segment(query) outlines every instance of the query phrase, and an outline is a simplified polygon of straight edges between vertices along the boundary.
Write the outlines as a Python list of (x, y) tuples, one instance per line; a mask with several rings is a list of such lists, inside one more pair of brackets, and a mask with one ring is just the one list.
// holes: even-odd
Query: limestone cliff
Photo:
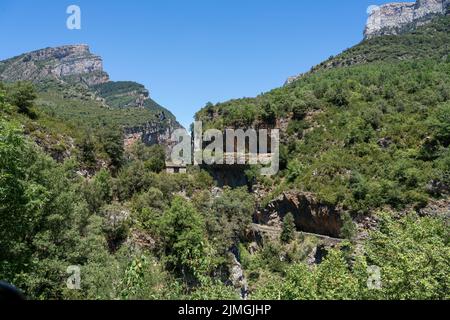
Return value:
[(281, 227), (285, 215), (289, 213), (293, 213), (296, 227), (300, 231), (337, 238), (341, 235), (342, 221), (341, 217), (342, 209), (319, 202), (313, 194), (301, 192), (296, 190), (291, 190), (284, 193), (269, 203), (267, 207), (257, 212), (253, 218), (256, 223), (277, 227)]
[(418, 0), (414, 2), (391, 3), (379, 6), (374, 6), (371, 10), (364, 33), (365, 38), (368, 39), (382, 35), (395, 35), (414, 27), (422, 25), (428, 22), (437, 15), (443, 15), (447, 12), (450, 0)]
[[(285, 81), (285, 86), (319, 71), (383, 61), (400, 61), (418, 59), (445, 59), (448, 55), (449, 32), (448, 27), (450, 4), (450, 0), (420, 0), (416, 3), (393, 3), (380, 6), (373, 6), (365, 31), (366, 39), (357, 45), (344, 51), (337, 56), (333, 56), (310, 69), (310, 71), (290, 77)], [(427, 50), (416, 50), (410, 41), (418, 41), (421, 46), (427, 47)], [(389, 37), (380, 37), (384, 35)]]
[(92, 54), (87, 45), (71, 45), (54, 48), (48, 48), (31, 52), (0, 62), (0, 80), (10, 82), (22, 80), (23, 81), (31, 81), (35, 82), (51, 78), (62, 81), (67, 78), (79, 76), (81, 81), (88, 85), (100, 84), (109, 81), (109, 75), (103, 71), (103, 63), (100, 57)]

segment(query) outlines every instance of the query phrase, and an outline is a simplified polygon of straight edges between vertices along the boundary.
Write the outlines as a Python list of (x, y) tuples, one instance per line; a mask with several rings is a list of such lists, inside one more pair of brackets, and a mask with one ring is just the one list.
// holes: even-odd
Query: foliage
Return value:
[(183, 198), (175, 197), (171, 206), (164, 214), (159, 223), (160, 232), (164, 245), (164, 249), (168, 263), (187, 280), (191, 276), (195, 276), (199, 281), (210, 271), (213, 263), (210, 259), (210, 252), (208, 252), (208, 245), (205, 241), (205, 236), (204, 232), (205, 228), (203, 219), (191, 204), (186, 202)]
[(355, 237), (357, 233), (357, 229), (356, 225), (353, 221), (351, 215), (347, 212), (342, 215), (342, 224), (340, 237), (351, 240)]
[(138, 160), (144, 162), (145, 168), (153, 172), (159, 173), (164, 170), (165, 166), (166, 153), (163, 146), (157, 145), (152, 146), (148, 147), (141, 142), (138, 142), (133, 145), (132, 151), (132, 155)]
[(121, 130), (109, 127), (101, 131), (99, 138), (104, 148), (105, 153), (109, 156), (113, 170), (117, 171), (122, 166), (124, 159), (123, 134)]
[(371, 234), (371, 238), (366, 247), (367, 264), (379, 266), (382, 272), (382, 288), (375, 297), (381, 299), (407, 300), (412, 299), (426, 300), (431, 299), (449, 299), (449, 291), (450, 279), (449, 268), (450, 258), (448, 225), (443, 218), (425, 217), (421, 218), (414, 214), (408, 215), (397, 221), (388, 214), (383, 214), (380, 230), (375, 231)]
[[(1, 120), (0, 125), (0, 178), (1, 182), (0, 195), (1, 202), (0, 211), (0, 278), (7, 280), (25, 291), (31, 297), (42, 299), (58, 299), (64, 296), (65, 271), (68, 266), (104, 263), (107, 256), (105, 239), (96, 235), (101, 233), (100, 226), (95, 218), (89, 216), (87, 207), (64, 174), (59, 166), (24, 139), (15, 125)], [(91, 230), (87, 235), (81, 230)]]
[[(31, 299), (238, 299), (236, 289), (225, 284), (230, 271), (229, 252), (235, 253), (243, 268), (253, 299), (450, 299), (448, 218), (438, 216), (423, 216), (405, 212), (405, 208), (420, 209), (433, 197), (447, 199), (450, 188), (450, 78), (450, 61), (448, 57), (448, 16), (403, 36), (372, 38), (322, 64), (295, 82), (256, 97), (208, 105), (196, 115), (206, 128), (269, 126), (289, 122), (282, 134), (280, 176), (263, 179), (255, 166), (245, 172), (249, 181), (266, 187), (269, 192), (256, 198), (246, 188), (214, 188), (214, 181), (207, 171), (190, 167), (187, 174), (168, 175), (164, 172), (165, 152), (160, 146), (148, 147), (139, 142), (125, 151), (123, 145), (123, 128), (160, 123), (163, 130), (174, 117), (149, 99), (139, 108), (123, 107), (136, 102), (136, 97), (125, 94), (132, 91), (139, 96), (147, 94), (142, 86), (131, 82), (108, 83), (91, 89), (70, 78), (70, 85), (48, 81), (38, 83), (37, 101), (31, 85), (26, 83), (0, 85), (0, 277), (21, 289)], [(295, 235), (295, 224), (290, 214), (285, 217), (281, 238), (260, 237), (252, 231), (252, 216), (285, 190), (294, 188), (317, 195), (321, 203), (338, 206), (346, 212), (342, 217), (342, 237), (350, 239), (330, 251), (319, 265), (306, 264), (320, 241), (313, 237)], [(386, 206), (390, 212), (378, 214), (379, 226), (370, 232), (367, 240), (355, 240), (356, 228), (351, 216), (373, 214)], [(79, 266), (82, 273), (81, 290), (69, 290), (66, 285), (69, 266)], [(368, 288), (372, 265), (381, 270), (380, 289)], [(91, 90), (95, 90), (104, 100), (96, 100)]]
[[(385, 299), (399, 300), (424, 299), (448, 299), (449, 273), (448, 265), (450, 261), (449, 248), (448, 226), (443, 219), (427, 217), (420, 218), (414, 214), (410, 214), (397, 220), (384, 213), (381, 217), (381, 228), (372, 232), (368, 241), (365, 245), (365, 254), (355, 253), (354, 263), (350, 264), (346, 258), (344, 247), (339, 250), (335, 249), (330, 251), (323, 262), (317, 266), (309, 267), (303, 263), (294, 265), (289, 268), (282, 280), (273, 280), (274, 282), (257, 290), (251, 298), (256, 299), (306, 300)], [(369, 271), (368, 266), (378, 266), (381, 271), (380, 288), (374, 288), (367, 286), (372, 275)]]
[(243, 234), (250, 224), (255, 205), (254, 200), (243, 187), (237, 189), (225, 188), (222, 194), (214, 199), (212, 201), (208, 207), (204, 209), (206, 215), (206, 225), (209, 236), (215, 247), (221, 255), (225, 255), (234, 245), (238, 243)]
[[(399, 209), (411, 205), (422, 208), (437, 191), (428, 187), (432, 181), (443, 182), (442, 163), (449, 145), (448, 113), (450, 64), (443, 58), (447, 51), (449, 17), (441, 17), (413, 32), (397, 36), (379, 37), (364, 42), (319, 66), (289, 85), (271, 91), (254, 98), (239, 99), (208, 106), (196, 114), (196, 119), (204, 121), (204, 127), (265, 126), (273, 124), (273, 116), (289, 122), (286, 132), (282, 132), (283, 149), (287, 151), (287, 164), (279, 175), (288, 179), (285, 188), (298, 188), (316, 194), (322, 202), (340, 206), (354, 214), (365, 214), (384, 205)], [(237, 114), (252, 114), (251, 118), (244, 121)], [(437, 195), (445, 193), (446, 188), (439, 188)]]
[(34, 101), (37, 97), (34, 86), (30, 83), (26, 82), (16, 82), (12, 87), (8, 92), (9, 92), (7, 99), (10, 104), (16, 106), (19, 112), (27, 115), (34, 116), (34, 114), (31, 110), (34, 104)]
[(282, 234), (281, 232), (280, 240), (285, 243), (288, 243), (292, 241), (295, 237), (296, 226), (295, 225), (294, 217), (292, 213), (288, 213), (284, 218), (283, 225)]

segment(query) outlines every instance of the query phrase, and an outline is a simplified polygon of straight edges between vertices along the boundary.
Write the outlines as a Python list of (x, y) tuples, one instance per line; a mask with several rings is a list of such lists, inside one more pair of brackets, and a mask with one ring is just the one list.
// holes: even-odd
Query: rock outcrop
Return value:
[(231, 263), (229, 267), (229, 280), (233, 286), (238, 292), (241, 298), (245, 300), (248, 296), (248, 292), (249, 290), (246, 278), (245, 279), (244, 271), (241, 264), (238, 260), (237, 253), (230, 253), (230, 257)]
[(0, 62), (0, 81), (5, 81), (9, 82), (18, 81), (31, 81), (36, 82), (50, 78), (64, 81), (64, 79), (73, 77), (77, 78), (89, 86), (104, 83), (109, 81), (109, 75), (103, 71), (103, 63), (101, 57), (92, 54), (87, 45), (71, 45), (54, 48), (48, 48), (31, 52)]
[(368, 39), (382, 35), (394, 35), (399, 34), (408, 29), (425, 24), (437, 15), (443, 15), (447, 12), (450, 0), (418, 0), (414, 2), (391, 3), (379, 6), (374, 6), (371, 9), (364, 33), (365, 38)]
[(170, 152), (173, 147), (175, 142), (172, 140), (172, 136), (173, 132), (182, 127), (176, 122), (171, 119), (167, 119), (162, 121), (150, 121), (142, 125), (134, 127), (126, 127), (124, 130), (125, 142), (125, 148), (128, 148), (138, 141), (140, 141), (149, 146), (158, 145), (162, 145), (166, 147), (167, 158), (170, 154)]
[(293, 190), (285, 192), (277, 198), (269, 203), (267, 207), (256, 213), (254, 219), (256, 223), (265, 224), (271, 226), (277, 226), (281, 228), (284, 217), (289, 213), (293, 214), (296, 226), (299, 231), (321, 235), (336, 238), (340, 238), (341, 230), (343, 223), (341, 217), (341, 210), (335, 207), (321, 203), (311, 194)]

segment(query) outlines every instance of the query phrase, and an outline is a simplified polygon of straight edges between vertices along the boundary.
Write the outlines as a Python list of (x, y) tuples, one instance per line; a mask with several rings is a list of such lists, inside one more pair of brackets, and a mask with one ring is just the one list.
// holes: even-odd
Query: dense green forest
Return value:
[[(210, 103), (195, 116), (208, 127), (221, 128), (230, 127), (275, 126), (283, 119), (289, 124), (282, 132), (282, 171), (275, 177), (261, 177), (253, 170), (248, 170), (249, 185), (241, 188), (226, 187), (218, 192), (211, 174), (192, 166), (187, 173), (171, 175), (164, 172), (165, 152), (161, 146), (148, 147), (139, 142), (124, 149), (122, 127), (124, 121), (137, 122), (141, 114), (133, 109), (105, 109), (91, 99), (80, 99), (78, 90), (71, 99), (51, 84), (8, 83), (0, 85), (0, 278), (13, 284), (34, 299), (242, 299), (242, 288), (230, 283), (230, 268), (238, 260), (248, 285), (248, 299), (450, 299), (450, 239), (447, 208), (437, 214), (422, 214), (429, 203), (448, 200), (450, 184), (450, 61), (449, 51), (450, 17), (445, 17), (405, 35), (376, 38), (362, 43), (287, 85), (252, 99), (240, 99), (214, 105)], [(308, 263), (308, 257), (320, 240), (297, 231), (292, 214), (285, 216), (280, 237), (267, 237), (255, 245), (251, 232), (254, 213), (287, 189), (315, 194), (320, 202), (343, 210), (342, 241), (329, 248), (319, 264)], [(356, 237), (356, 218), (374, 216), (379, 223), (362, 240)], [(69, 266), (81, 266), (81, 290), (70, 290), (66, 285)], [(371, 265), (381, 267), (381, 286), (375, 289), (369, 286)], [(113, 90), (136, 85), (130, 82), (96, 88), (107, 100)], [(261, 201), (252, 191), (261, 185), (270, 192)], [(54, 156), (58, 149), (65, 150), (71, 143), (71, 152), (61, 159)], [(83, 170), (91, 171), (87, 177), (78, 173)]]

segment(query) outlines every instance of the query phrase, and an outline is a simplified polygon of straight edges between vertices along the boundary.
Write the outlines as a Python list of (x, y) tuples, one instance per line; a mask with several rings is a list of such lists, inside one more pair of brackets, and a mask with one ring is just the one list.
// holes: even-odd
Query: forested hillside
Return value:
[[(208, 123), (210, 127), (259, 126), (263, 124), (275, 126), (281, 118), (288, 124), (283, 133), (282, 162), (287, 165), (280, 177), (284, 185), (278, 189), (298, 188), (316, 193), (325, 203), (341, 206), (352, 213), (366, 213), (386, 205), (399, 209), (409, 205), (424, 206), (431, 197), (439, 197), (448, 192), (448, 145), (446, 122), (450, 111), (450, 59), (448, 46), (450, 39), (450, 17), (437, 19), (433, 24), (406, 35), (382, 37), (366, 41), (326, 64), (337, 66), (323, 70), (319, 67), (291, 84), (264, 94), (254, 99), (242, 99), (205, 107), (197, 115), (197, 119)], [(363, 64), (340, 63), (358, 59), (367, 62)], [(396, 56), (402, 51), (411, 53), (411, 58)]]

